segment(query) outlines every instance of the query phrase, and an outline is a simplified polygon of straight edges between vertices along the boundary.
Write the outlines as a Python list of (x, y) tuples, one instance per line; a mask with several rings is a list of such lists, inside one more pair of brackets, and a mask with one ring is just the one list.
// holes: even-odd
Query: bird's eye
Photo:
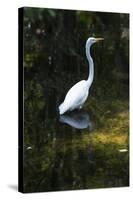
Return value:
[(94, 42), (95, 42), (95, 38), (91, 38), (91, 41)]

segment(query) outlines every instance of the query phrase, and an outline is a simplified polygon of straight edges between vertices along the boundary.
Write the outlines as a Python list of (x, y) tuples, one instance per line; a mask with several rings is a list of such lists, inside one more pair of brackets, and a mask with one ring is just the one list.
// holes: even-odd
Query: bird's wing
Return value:
[(87, 88), (86, 84), (87, 85), (85, 80), (83, 80), (79, 82), (74, 85), (68, 92), (65, 98), (64, 102), (68, 104), (70, 105), (68, 106), (76, 105), (80, 104), (80, 102), (81, 104), (86, 94)]

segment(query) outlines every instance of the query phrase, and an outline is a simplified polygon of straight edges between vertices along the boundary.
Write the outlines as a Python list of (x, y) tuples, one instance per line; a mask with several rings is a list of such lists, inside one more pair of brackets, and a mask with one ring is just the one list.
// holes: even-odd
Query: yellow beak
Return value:
[(103, 38), (96, 38), (96, 42), (103, 41), (105, 39)]

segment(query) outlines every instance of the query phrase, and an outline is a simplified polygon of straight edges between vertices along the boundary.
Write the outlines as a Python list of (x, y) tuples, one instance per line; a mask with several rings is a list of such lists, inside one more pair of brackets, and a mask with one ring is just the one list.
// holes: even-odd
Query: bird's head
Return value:
[(88, 44), (91, 45), (94, 43), (101, 41), (105, 40), (103, 39), (105, 38), (97, 38), (92, 37), (88, 38), (88, 39), (86, 43), (88, 46)]

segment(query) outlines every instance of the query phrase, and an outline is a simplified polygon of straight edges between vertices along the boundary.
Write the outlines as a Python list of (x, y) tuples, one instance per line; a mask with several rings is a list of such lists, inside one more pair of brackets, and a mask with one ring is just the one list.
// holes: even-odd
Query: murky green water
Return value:
[[(25, 136), (24, 169), (25, 191), (31, 192), (60, 190), (83, 189), (92, 188), (113, 187), (128, 186), (128, 111), (124, 109), (120, 112), (116, 113), (113, 117), (111, 111), (106, 113), (107, 117), (102, 116), (106, 125), (102, 124), (96, 120), (92, 113), (87, 111), (81, 112), (75, 112), (72, 114), (62, 116), (61, 118), (57, 115), (42, 107), (43, 102), (40, 101), (41, 109), (33, 108), (29, 121), (25, 121)], [(100, 129), (96, 123), (100, 123), (101, 128)], [(35, 104), (34, 99), (30, 108)]]
[[(84, 24), (91, 23), (95, 16), (100, 19), (104, 16), (97, 13), (89, 14), (75, 14), (75, 12), (68, 13), (63, 11), (49, 12), (45, 10), (30, 9), (25, 11), (24, 30), (24, 39), (25, 43), (24, 50), (24, 74), (25, 78), (24, 85), (24, 111), (25, 115), (24, 124), (24, 192), (58, 191), (63, 190), (86, 189), (129, 186), (129, 142), (128, 138), (129, 130), (129, 116), (128, 93), (128, 71), (127, 66), (128, 54), (126, 44), (121, 38), (121, 45), (118, 49), (117, 55), (115, 43), (109, 43), (109, 39), (105, 34), (109, 27), (108, 22), (98, 25), (104, 29), (100, 29), (99, 34), (105, 35), (106, 39), (104, 44), (95, 46), (92, 50), (92, 54), (95, 61), (95, 75), (93, 84), (90, 91), (90, 95), (85, 105), (83, 110), (74, 112), (59, 116), (58, 111), (58, 107), (70, 87), (80, 80), (88, 78), (88, 69), (86, 59), (84, 52), (84, 46), (86, 35), (88, 26)], [(118, 32), (112, 36), (115, 40), (119, 38)], [(84, 31), (83, 37), (80, 37), (79, 30)], [(66, 24), (70, 19), (70, 15), (72, 18), (71, 25)], [(119, 50), (127, 52), (124, 54), (119, 54)], [(120, 21), (120, 23), (124, 26), (124, 21)], [(94, 32), (98, 34), (98, 30), (96, 28)], [(61, 21), (65, 20), (65, 25)], [(57, 19), (57, 27), (55, 24)], [(111, 25), (113, 28), (113, 21)]]

